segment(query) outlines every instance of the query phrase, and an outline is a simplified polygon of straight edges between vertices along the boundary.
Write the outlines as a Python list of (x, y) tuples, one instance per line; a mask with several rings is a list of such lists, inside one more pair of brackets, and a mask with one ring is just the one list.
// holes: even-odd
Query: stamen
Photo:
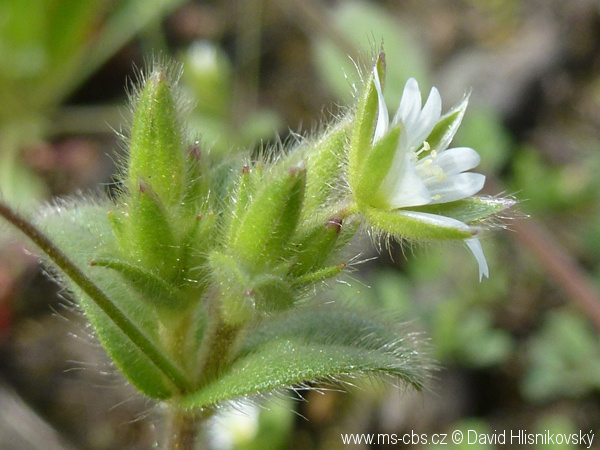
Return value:
[(428, 142), (426, 141), (424, 141), (422, 147), (420, 147), (418, 151), (414, 151), (414, 150), (414, 146), (411, 150), (412, 151), (416, 152), (415, 153), (417, 156), (424, 152), (426, 152), (430, 150), (431, 148)]

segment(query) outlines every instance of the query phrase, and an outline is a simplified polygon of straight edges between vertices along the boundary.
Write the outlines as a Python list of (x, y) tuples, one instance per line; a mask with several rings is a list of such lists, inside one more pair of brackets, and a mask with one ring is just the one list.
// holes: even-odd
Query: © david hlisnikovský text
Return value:
[(547, 445), (552, 444), (581, 445), (587, 448), (591, 447), (595, 436), (592, 430), (586, 433), (582, 431), (570, 434), (564, 433), (554, 433), (549, 430), (534, 433), (524, 430), (511, 430), (495, 431), (492, 433), (479, 433), (475, 430), (468, 430), (467, 435), (467, 444), (532, 445)]

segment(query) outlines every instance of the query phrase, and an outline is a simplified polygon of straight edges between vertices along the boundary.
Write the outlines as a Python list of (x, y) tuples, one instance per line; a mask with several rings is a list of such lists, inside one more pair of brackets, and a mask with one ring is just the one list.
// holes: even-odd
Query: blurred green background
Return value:
[[(216, 448), (255, 449), (344, 449), (339, 433), (442, 433), (456, 430), (600, 431), (600, 147), (600, 6), (596, 0), (404, 0), (210, 0), (5, 0), (0, 3), (0, 189), (4, 197), (25, 212), (55, 197), (109, 190), (121, 146), (116, 134), (128, 120), (125, 86), (153, 55), (175, 59), (185, 65), (181, 85), (190, 98), (190, 130), (212, 152), (227, 153), (246, 146), (256, 150), (289, 141), (342, 113), (352, 102), (359, 78), (355, 66), (363, 67), (383, 43), (387, 56), (386, 96), (390, 105), (397, 105), (406, 79), (414, 75), (425, 92), (434, 85), (440, 89), (447, 110), (472, 88), (471, 103), (454, 145), (473, 146), (482, 156), (481, 171), (487, 175), (486, 193), (514, 196), (520, 204), (482, 238), (492, 277), (477, 284), (477, 264), (461, 244), (413, 246), (362, 239), (355, 242), (352, 270), (326, 294), (333, 300), (365, 303), (407, 321), (407, 330), (421, 333), (425, 349), (438, 364), (425, 393), (406, 392), (387, 382), (358, 379), (348, 394), (325, 384), (322, 392), (282, 393), (259, 402), (263, 408), (240, 404), (216, 418), (206, 436)], [(137, 396), (114, 371), (85, 322), (20, 245), (14, 233), (2, 225), (0, 237), (0, 447), (4, 449), (151, 448), (161, 431), (160, 410)]]

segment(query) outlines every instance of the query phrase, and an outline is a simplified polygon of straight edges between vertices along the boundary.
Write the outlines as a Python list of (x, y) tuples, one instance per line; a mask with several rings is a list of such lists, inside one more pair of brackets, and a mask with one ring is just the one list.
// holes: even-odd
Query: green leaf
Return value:
[(109, 268), (119, 273), (139, 292), (143, 299), (153, 306), (165, 308), (172, 308), (176, 307), (181, 303), (181, 299), (179, 299), (177, 290), (171, 285), (151, 272), (143, 268), (118, 260), (101, 258), (91, 262), (92, 265)]
[(334, 277), (338, 275), (346, 268), (346, 264), (343, 263), (336, 266), (332, 266), (323, 268), (312, 272), (307, 273), (293, 280), (294, 286), (299, 288), (303, 287), (307, 287), (326, 280)]
[(229, 324), (239, 324), (248, 320), (255, 313), (255, 305), (253, 300), (250, 295), (251, 289), (251, 280), (249, 274), (241, 267), (238, 259), (223, 253), (217, 251), (213, 251), (208, 258), (208, 264), (210, 268), (211, 278), (213, 282), (218, 288), (220, 296), (220, 303), (223, 320)]
[[(98, 254), (113, 254), (118, 251), (107, 215), (110, 205), (78, 203), (64, 203), (48, 210), (37, 220), (38, 225), (75, 264), (106, 293), (127, 317), (154, 342), (158, 341), (158, 324), (155, 314), (125, 280), (103, 267), (92, 267), (89, 263), (98, 257)], [(61, 277), (63, 284), (73, 292), (73, 296), (92, 325), (100, 342), (130, 382), (151, 398), (164, 399), (171, 397), (175, 389), (162, 373), (150, 360), (108, 317), (94, 302), (69, 280)]]
[(291, 312), (287, 315), (275, 317), (249, 333), (242, 349), (242, 355), (221, 378), (183, 399), (180, 406), (191, 408), (212, 406), (223, 401), (232, 400), (237, 397), (259, 395), (276, 389), (289, 388), (318, 380), (343, 380), (345, 376), (378, 375), (391, 375), (417, 388), (422, 387), (427, 365), (420, 353), (414, 349), (415, 344), (412, 336), (403, 336), (402, 327), (393, 322), (384, 321), (364, 311), (354, 311), (330, 306)]
[(472, 197), (465, 199), (452, 202), (421, 206), (419, 207), (412, 207), (411, 210), (439, 215), (452, 218), (468, 224), (474, 224), (490, 216), (496, 215), (501, 212), (513, 206), (516, 201), (506, 198), (480, 197)]
[(522, 381), (521, 389), (526, 397), (538, 401), (547, 401), (559, 397), (580, 398), (590, 392), (597, 391), (600, 387), (600, 347), (596, 333), (586, 319), (568, 310), (554, 310), (547, 314), (540, 330), (528, 344), (527, 354), (529, 368)]

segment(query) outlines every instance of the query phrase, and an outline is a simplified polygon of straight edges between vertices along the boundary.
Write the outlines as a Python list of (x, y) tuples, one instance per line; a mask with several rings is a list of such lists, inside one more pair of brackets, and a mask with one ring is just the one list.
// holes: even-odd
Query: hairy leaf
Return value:
[[(107, 215), (109, 209), (109, 205), (75, 203), (65, 204), (47, 210), (37, 221), (38, 225), (91, 280), (104, 291), (130, 320), (151, 339), (156, 342), (158, 338), (158, 325), (154, 313), (127, 282), (113, 271), (105, 267), (91, 266), (90, 262), (103, 255), (114, 254), (117, 250)], [(75, 299), (96, 331), (98, 339), (131, 383), (147, 395), (154, 398), (163, 399), (171, 396), (173, 388), (162, 373), (129, 339), (107, 316), (95, 303), (69, 280), (59, 275), (62, 282), (72, 292)]]
[(342, 380), (346, 377), (366, 375), (391, 375), (417, 388), (422, 388), (426, 364), (421, 355), (416, 349), (413, 336), (405, 334), (400, 326), (391, 322), (387, 322), (362, 311), (354, 311), (330, 307), (296, 311), (282, 317), (276, 316), (248, 334), (242, 350), (242, 355), (221, 378), (182, 400), (182, 407), (207, 407), (236, 397), (259, 395), (274, 390), (293, 387), (317, 380)]

